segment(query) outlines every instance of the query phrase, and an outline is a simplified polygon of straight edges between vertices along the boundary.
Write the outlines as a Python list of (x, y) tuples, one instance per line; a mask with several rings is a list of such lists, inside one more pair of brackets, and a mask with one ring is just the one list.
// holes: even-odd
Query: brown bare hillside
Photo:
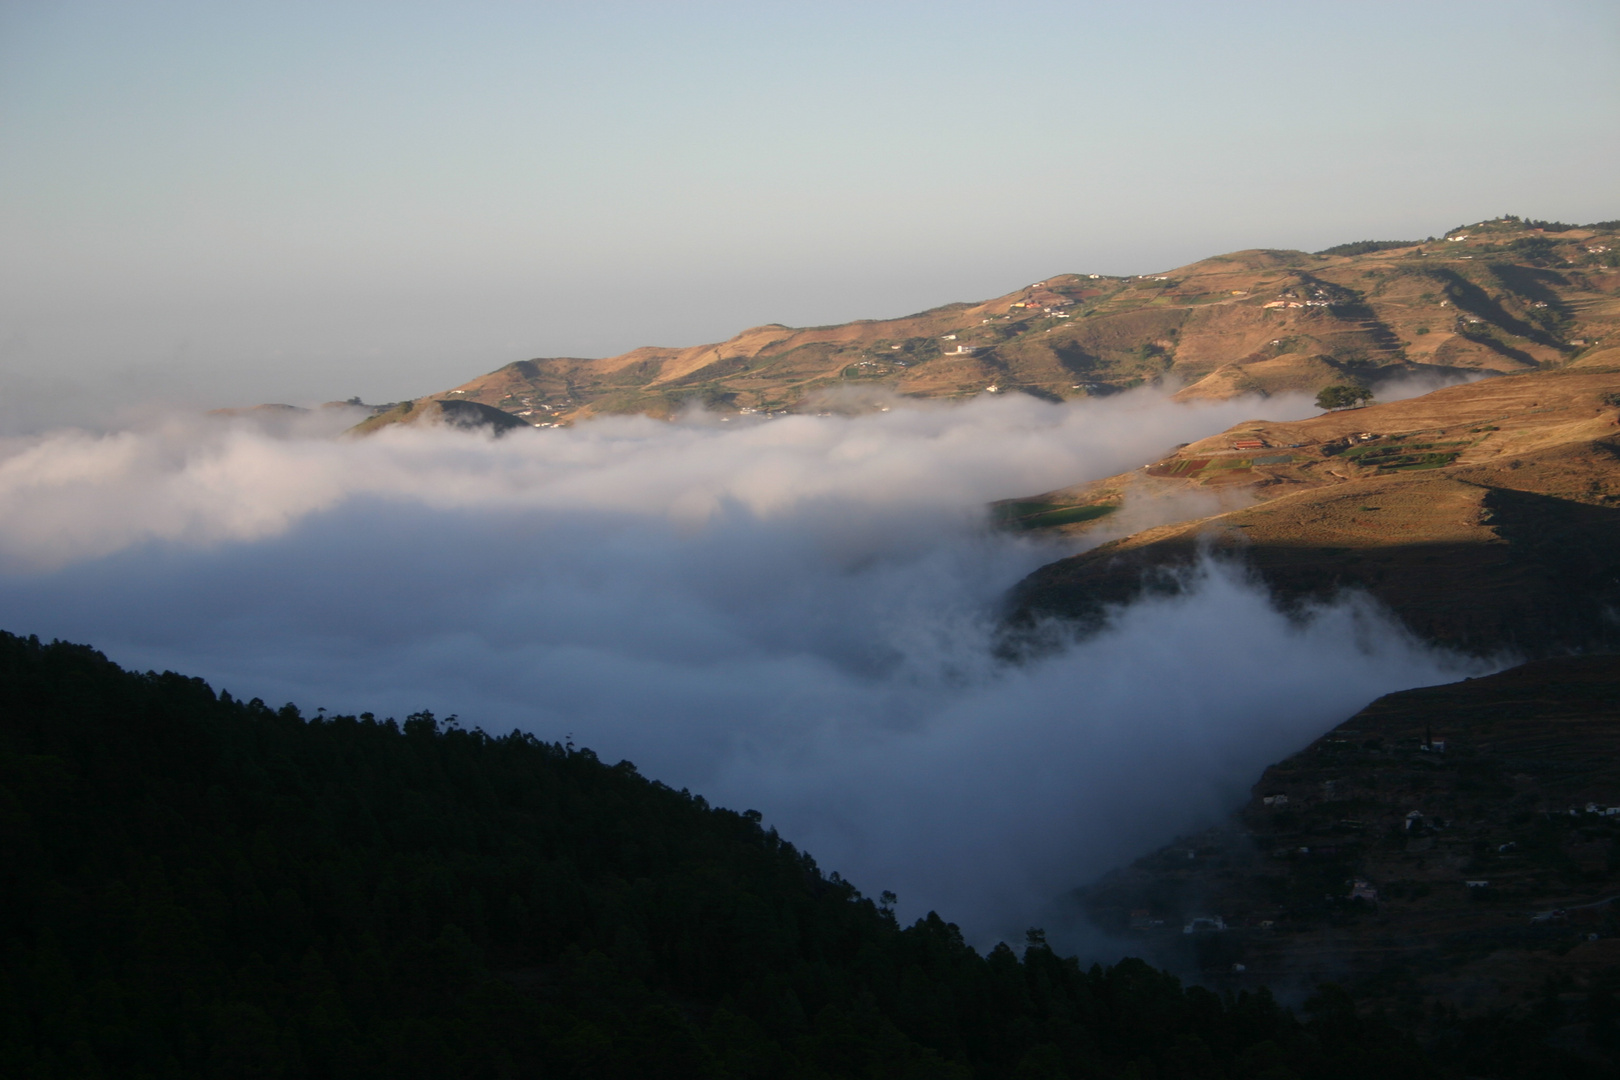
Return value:
[(692, 400), (720, 409), (772, 412), (814, 406), (818, 391), (853, 386), (933, 399), (1019, 391), (1054, 399), (1103, 394), (1150, 382), (1181, 383), (1188, 398), (1318, 389), (1336, 382), (1375, 386), (1393, 376), (1415, 373), (1519, 372), (1585, 362), (1620, 343), (1611, 333), (1620, 322), (1620, 240), (1612, 227), (1549, 233), (1511, 217), (1460, 229), (1444, 238), (1401, 246), (1349, 245), (1346, 253), (1251, 250), (1214, 257), (1162, 273), (1131, 277), (1060, 274), (985, 302), (950, 304), (906, 317), (809, 328), (768, 325), (751, 328), (724, 342), (681, 348), (646, 347), (603, 359), (549, 358), (519, 361), (429, 398), (474, 401), (547, 425), (605, 413), (638, 412), (666, 416)]
[(1210, 492), (1242, 507), (1136, 532), (1036, 571), (1015, 590), (1013, 623), (1028, 627), (1047, 615), (1095, 626), (1111, 605), (1126, 602), (1145, 589), (1179, 590), (1176, 570), (1207, 551), (1245, 562), (1286, 604), (1325, 598), (1351, 587), (1370, 593), (1427, 639), (1482, 653), (1507, 647), (1533, 654), (1615, 640), (1620, 602), (1620, 373), (1571, 371), (1494, 378), (1391, 404), (1332, 413), (1299, 422), (1252, 422), (1185, 447), (1134, 474), (1003, 504), (1003, 519), (1025, 527), (1094, 528), (1108, 524), (1107, 508)]

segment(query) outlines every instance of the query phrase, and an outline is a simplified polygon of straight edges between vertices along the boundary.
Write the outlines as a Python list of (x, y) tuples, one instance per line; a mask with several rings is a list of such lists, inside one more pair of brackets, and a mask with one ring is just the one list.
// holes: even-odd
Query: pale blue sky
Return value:
[(984, 298), (1057, 271), (1146, 272), (1243, 246), (1319, 247), (1349, 239), (1421, 236), (1504, 211), (1573, 221), (1620, 217), (1620, 5), (1601, 3), (888, 3), (295, 4), (34, 3), (0, 3), (0, 431), (161, 399), (208, 406), (261, 400), (386, 399), (438, 390), (513, 359), (714, 340), (761, 321), (809, 324), (904, 313), (950, 300)]

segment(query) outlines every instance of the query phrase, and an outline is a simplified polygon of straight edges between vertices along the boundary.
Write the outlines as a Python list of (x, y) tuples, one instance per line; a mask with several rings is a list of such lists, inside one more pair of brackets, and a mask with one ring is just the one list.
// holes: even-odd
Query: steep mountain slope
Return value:
[(464, 430), (483, 430), (498, 436), (510, 430), (525, 426), (524, 421), (507, 412), (475, 401), (451, 398), (446, 400), (407, 401), (381, 408), (372, 416), (351, 428), (353, 434), (363, 434), (394, 424), (446, 426)]
[(1151, 381), (1175, 379), (1188, 397), (1228, 397), (1244, 393), (1308, 390), (1345, 382), (1373, 385), (1398, 374), (1524, 371), (1598, 357), (1616, 346), (1612, 331), (1620, 321), (1620, 222), (1552, 232), (1515, 217), (1459, 229), (1441, 240), (1396, 244), (1350, 244), (1318, 254), (1254, 249), (1211, 258), (1165, 273), (1128, 278), (1081, 274), (1061, 274), (986, 302), (951, 304), (903, 318), (809, 328), (769, 325), (751, 328), (722, 343), (680, 348), (646, 347), (606, 359), (546, 358), (516, 362), (430, 398), (472, 401), (509, 411), (534, 424), (551, 424), (603, 413), (632, 412), (668, 415), (690, 400), (718, 408), (770, 411), (827, 406), (818, 395), (835, 388), (854, 396), (887, 392), (939, 399), (1015, 390), (1053, 398), (1105, 393)]
[(1207, 1076), (1435, 1077), (1412, 1042), (1380, 1019), (1359, 1019), (1343, 994), (1323, 994), (1302, 1022), (1262, 992), (1226, 1001), (1134, 961), (1084, 970), (1031, 935), (1021, 956), (1004, 944), (981, 956), (936, 914), (908, 926), (760, 824), (758, 813), (723, 810), (576, 749), (516, 733), (498, 739), (420, 714), (400, 724), (366, 715), (310, 718), (213, 693), (200, 679), (123, 672), (86, 647), (0, 636), (0, 1067), (0, 1075), (28, 1080), (106, 1076), (481, 1078), (947, 1078)]
[(1364, 589), (1427, 639), (1478, 653), (1510, 648), (1532, 655), (1616, 640), (1620, 595), (1620, 372), (1570, 370), (1493, 378), (1407, 400), (1287, 423), (1248, 423), (1188, 446), (1132, 474), (1003, 504), (1003, 519), (1025, 527), (1057, 526), (1070, 531), (1110, 527), (1110, 509), (1204, 497), (1202, 516), (1216, 499), (1238, 508), (1146, 529), (1041, 568), (1017, 587), (1012, 603), (1012, 623), (1028, 628), (1049, 616), (1091, 625), (1144, 589), (1180, 589), (1176, 571), (1206, 551), (1243, 560), (1285, 604), (1325, 598), (1347, 588)]
[(1122, 935), (1154, 962), (1201, 970), (1218, 985), (1311, 985), (1325, 977), (1344, 981), (1363, 1002), (1382, 1004), (1435, 1035), (1457, 1011), (1502, 1010), (1498, 1026), (1528, 1025), (1559, 1034), (1559, 1041), (1614, 1060), (1620, 1045), (1614, 995), (1620, 992), (1620, 685), (1620, 656), (1546, 659), (1490, 677), (1387, 695), (1263, 775), (1246, 805), (1226, 827), (1182, 839), (1083, 890), (1077, 898), (1098, 924)]

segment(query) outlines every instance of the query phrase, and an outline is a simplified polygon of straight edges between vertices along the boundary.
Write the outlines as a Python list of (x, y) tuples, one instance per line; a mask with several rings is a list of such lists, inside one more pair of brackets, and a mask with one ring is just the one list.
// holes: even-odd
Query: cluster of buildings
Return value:
[(1620, 806), (1605, 806), (1589, 801), (1583, 809), (1571, 807), (1568, 812), (1570, 816), (1580, 816), (1582, 813), (1601, 816), (1620, 816)]
[[(1190, 934), (1225, 932), (1228, 928), (1223, 917), (1217, 915), (1193, 917), (1183, 925), (1182, 934)], [(1153, 917), (1149, 909), (1134, 909), (1129, 914), (1129, 928), (1137, 931), (1157, 929), (1165, 926), (1165, 920)]]
[(1049, 314), (1056, 314), (1067, 308), (1074, 306), (1076, 301), (1055, 292), (1042, 292), (1030, 295), (1009, 305), (1010, 310), (1024, 311), (1039, 310)]

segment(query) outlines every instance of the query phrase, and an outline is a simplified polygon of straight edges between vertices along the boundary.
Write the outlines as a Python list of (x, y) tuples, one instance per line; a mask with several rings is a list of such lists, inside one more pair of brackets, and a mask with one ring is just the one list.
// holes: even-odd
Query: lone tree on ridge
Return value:
[(1372, 400), (1373, 394), (1366, 388), (1354, 385), (1333, 385), (1322, 389), (1316, 397), (1316, 403), (1319, 408), (1329, 411), (1360, 406)]

